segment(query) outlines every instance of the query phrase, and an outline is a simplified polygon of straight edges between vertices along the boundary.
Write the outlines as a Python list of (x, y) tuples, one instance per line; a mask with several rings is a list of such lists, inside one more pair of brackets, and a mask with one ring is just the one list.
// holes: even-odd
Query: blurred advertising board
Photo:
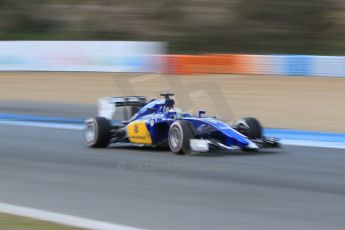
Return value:
[(0, 43), (0, 71), (84, 71), (107, 72), (162, 72), (163, 65), (160, 61), (159, 55), (165, 54), (166, 50), (165, 43), (157, 42), (143, 42), (111, 41), (4, 41)]
[(345, 77), (345, 57), (341, 56), (325, 56), (303, 55), (258, 55), (236, 54), (207, 54), (203, 55), (169, 55), (165, 56), (165, 61), (167, 65), (166, 72), (178, 74), (259, 74), (285, 76), (317, 76), (340, 77)]

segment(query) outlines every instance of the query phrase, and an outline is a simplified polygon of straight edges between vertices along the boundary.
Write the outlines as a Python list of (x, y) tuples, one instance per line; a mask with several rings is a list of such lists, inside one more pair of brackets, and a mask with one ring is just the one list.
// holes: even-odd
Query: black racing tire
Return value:
[(255, 118), (251, 117), (245, 117), (247, 118), (243, 118), (236, 122), (234, 127), (237, 131), (246, 136), (250, 139), (258, 139), (262, 138), (263, 134), (263, 130), (261, 125), (259, 121)]
[[(110, 121), (103, 117), (96, 117), (94, 118), (88, 119), (86, 122), (86, 126), (83, 132), (83, 135), (84, 143), (88, 146), (92, 148), (106, 148), (110, 143), (111, 133), (111, 125)], [(93, 136), (87, 131), (92, 132), (92, 128), (94, 132), (94, 136)], [(92, 136), (88, 136), (89, 133)]]
[(169, 147), (172, 152), (176, 154), (182, 155), (187, 154), (191, 154), (190, 141), (190, 139), (194, 138), (194, 136), (190, 127), (189, 123), (186, 121), (180, 120), (176, 120), (170, 127), (168, 137), (168, 141)]

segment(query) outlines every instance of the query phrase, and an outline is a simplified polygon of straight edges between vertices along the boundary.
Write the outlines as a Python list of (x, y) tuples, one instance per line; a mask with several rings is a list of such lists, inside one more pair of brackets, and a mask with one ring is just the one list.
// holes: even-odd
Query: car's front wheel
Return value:
[(168, 139), (170, 150), (176, 154), (189, 154), (191, 153), (190, 142), (190, 138), (191, 140), (194, 136), (191, 129), (189, 125), (186, 121), (181, 120), (177, 120), (179, 121), (176, 121), (171, 125), (169, 130)]
[(258, 139), (262, 138), (263, 133), (261, 124), (260, 123), (256, 118), (251, 117), (247, 117), (241, 119), (235, 123), (235, 127), (234, 127), (237, 131), (246, 136), (250, 139)]
[(109, 145), (110, 141), (110, 136), (111, 126), (110, 121), (103, 117), (97, 117), (89, 119), (85, 122), (85, 127), (83, 131), (83, 138), (86, 145), (90, 147), (97, 148), (105, 148)]

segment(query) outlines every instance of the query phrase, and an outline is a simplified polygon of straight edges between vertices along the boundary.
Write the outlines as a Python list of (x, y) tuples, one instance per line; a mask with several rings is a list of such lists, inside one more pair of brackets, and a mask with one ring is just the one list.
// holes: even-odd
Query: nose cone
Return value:
[(248, 145), (244, 148), (251, 149), (255, 150), (260, 148), (253, 142), (249, 140), (248, 143), (249, 141)]

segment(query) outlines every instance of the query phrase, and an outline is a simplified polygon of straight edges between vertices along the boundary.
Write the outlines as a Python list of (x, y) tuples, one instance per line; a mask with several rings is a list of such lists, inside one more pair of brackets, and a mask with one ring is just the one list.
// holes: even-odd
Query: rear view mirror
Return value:
[(199, 118), (205, 117), (204, 116), (206, 113), (206, 111), (201, 110), (197, 113), (199, 114)]

